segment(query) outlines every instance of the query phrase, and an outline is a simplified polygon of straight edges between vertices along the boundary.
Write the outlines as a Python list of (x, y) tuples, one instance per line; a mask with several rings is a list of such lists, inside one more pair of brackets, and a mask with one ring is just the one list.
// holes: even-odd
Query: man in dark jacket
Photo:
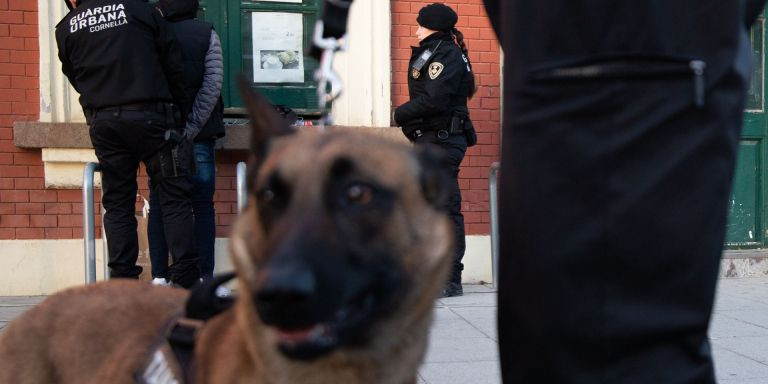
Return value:
[(184, 169), (183, 148), (168, 140), (176, 125), (174, 102), (181, 108), (181, 119), (186, 115), (187, 98), (181, 48), (158, 11), (139, 0), (68, 0), (73, 9), (56, 27), (56, 37), (63, 71), (80, 95), (80, 101), (90, 127), (91, 140), (101, 167), (102, 179), (102, 203), (105, 209), (104, 223), (108, 240), (109, 264), (112, 277), (137, 278), (142, 271), (136, 264), (138, 249), (135, 215), (136, 175), (140, 161), (144, 162), (154, 181), (152, 188), (163, 208), (168, 245), (176, 260), (170, 272), (172, 282), (183, 287), (190, 287), (199, 281), (197, 257), (193, 244), (193, 220), (189, 195), (192, 186)]
[(668, 1), (623, 0), (486, 0), (486, 8), (505, 50), (505, 101), (502, 151), (500, 231), (499, 342), (504, 383), (715, 383), (711, 347), (707, 335), (725, 232), (727, 206), (752, 60), (747, 31), (765, 1), (682, 0)]
[[(187, 109), (191, 111), (186, 120), (185, 137), (189, 140), (194, 140), (194, 149), (196, 164), (196, 172), (192, 179), (194, 187), (192, 194), (192, 205), (195, 222), (195, 242), (200, 258), (201, 278), (206, 279), (212, 278), (215, 264), (215, 213), (213, 200), (215, 189), (215, 160), (214, 145), (216, 139), (224, 136), (223, 109), (220, 95), (223, 81), (223, 61), (220, 40), (211, 24), (196, 19), (199, 4), (198, 0), (161, 0), (156, 4), (166, 20), (170, 22), (170, 28), (178, 38), (183, 52), (187, 93), (194, 96)], [(151, 193), (148, 235), (152, 266), (153, 284), (165, 286), (168, 282), (168, 255), (162, 218), (162, 209), (155, 195)]]

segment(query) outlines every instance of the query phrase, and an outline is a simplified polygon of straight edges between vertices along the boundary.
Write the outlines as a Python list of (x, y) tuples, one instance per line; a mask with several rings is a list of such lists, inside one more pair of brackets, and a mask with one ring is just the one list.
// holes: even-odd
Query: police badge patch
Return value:
[(416, 69), (413, 69), (412, 72), (412, 77), (415, 79), (419, 79), (420, 75), (420, 71)]
[(429, 65), (429, 75), (430, 79), (434, 80), (435, 79), (441, 74), (444, 68), (444, 65), (438, 62), (435, 62)]

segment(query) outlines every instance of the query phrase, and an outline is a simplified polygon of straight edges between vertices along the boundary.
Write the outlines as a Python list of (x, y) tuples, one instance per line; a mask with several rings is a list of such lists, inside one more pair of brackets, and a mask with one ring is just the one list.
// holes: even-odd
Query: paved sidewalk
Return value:
[[(436, 311), (436, 323), (433, 329), (428, 353), (425, 363), (420, 370), (419, 384), (501, 384), (498, 362), (496, 323), (496, 294), (487, 286), (465, 286), (465, 297), (439, 299)], [(710, 331), (714, 351), (717, 376), (720, 384), (768, 384), (768, 277), (720, 280), (716, 304)]]
[[(496, 310), (496, 294), (489, 286), (465, 286), (465, 296), (438, 300), (436, 308), (436, 323), (432, 331), (429, 349), (426, 360), (419, 373), (419, 384), (500, 384), (495, 320)], [(760, 278), (726, 279), (720, 281), (716, 306), (710, 333), (713, 344), (717, 374), (720, 384), (768, 384), (768, 277)], [(38, 297), (0, 297), (0, 329), (6, 326), (7, 322), (42, 299)]]

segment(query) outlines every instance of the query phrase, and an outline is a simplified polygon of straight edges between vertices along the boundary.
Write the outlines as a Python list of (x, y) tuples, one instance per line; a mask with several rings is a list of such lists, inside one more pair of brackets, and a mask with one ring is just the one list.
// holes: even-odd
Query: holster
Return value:
[(467, 116), (463, 127), (464, 133), (467, 143), (467, 147), (471, 147), (477, 144), (477, 134), (471, 119)]
[(452, 135), (459, 134), (463, 134), (466, 139), (468, 148), (477, 144), (477, 135), (471, 119), (469, 117), (468, 113), (461, 111), (454, 111), (451, 117), (450, 123), (447, 131)]
[(153, 155), (149, 159), (146, 164), (148, 173), (153, 184), (157, 183), (169, 178), (193, 176), (196, 172), (194, 153), (194, 143), (184, 137), (176, 131), (170, 130), (166, 132), (166, 140), (163, 146)]

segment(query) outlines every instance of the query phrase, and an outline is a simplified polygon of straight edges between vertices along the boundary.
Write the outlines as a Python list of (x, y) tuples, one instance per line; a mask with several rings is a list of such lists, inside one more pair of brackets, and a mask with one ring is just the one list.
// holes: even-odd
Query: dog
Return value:
[[(194, 334), (192, 373), (187, 379), (172, 368), (163, 379), (167, 382), (281, 384), (414, 383), (426, 350), (435, 301), (448, 278), (452, 248), (452, 227), (444, 210), (449, 180), (440, 153), (427, 147), (416, 147), (357, 131), (305, 128), (298, 132), (288, 125), (265, 99), (241, 84), (253, 128), (249, 163), (247, 208), (237, 218), (230, 237), (230, 251), (238, 281), (233, 306), (199, 325)], [(18, 318), (0, 334), (0, 383), (120, 383), (153, 382), (142, 375), (170, 321), (184, 311), (189, 295), (185, 290), (156, 287), (137, 281), (113, 280), (56, 293)]]

